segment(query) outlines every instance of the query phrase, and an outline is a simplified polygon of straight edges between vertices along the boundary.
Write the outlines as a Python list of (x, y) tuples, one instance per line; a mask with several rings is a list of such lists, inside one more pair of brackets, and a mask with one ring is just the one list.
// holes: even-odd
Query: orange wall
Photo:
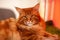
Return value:
[(60, 29), (60, 0), (54, 0), (55, 4), (54, 2), (54, 9), (53, 20), (55, 26)]
[(52, 0), (48, 0), (48, 20), (51, 20), (51, 12), (52, 4)]

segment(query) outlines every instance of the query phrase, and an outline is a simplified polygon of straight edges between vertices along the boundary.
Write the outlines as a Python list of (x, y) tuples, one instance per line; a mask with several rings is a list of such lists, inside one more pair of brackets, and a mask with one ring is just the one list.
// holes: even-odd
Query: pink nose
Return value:
[(27, 24), (28, 26), (32, 26), (33, 25), (31, 21), (28, 21)]

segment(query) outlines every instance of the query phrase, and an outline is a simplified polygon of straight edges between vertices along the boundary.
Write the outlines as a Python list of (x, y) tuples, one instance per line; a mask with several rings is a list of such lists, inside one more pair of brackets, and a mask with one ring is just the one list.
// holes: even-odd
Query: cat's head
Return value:
[(28, 8), (20, 8), (16, 7), (16, 9), (19, 13), (20, 14), (19, 18), (18, 23), (22, 25), (29, 26), (35, 25), (39, 23), (40, 21), (39, 8), (39, 4), (35, 5), (34, 7)]

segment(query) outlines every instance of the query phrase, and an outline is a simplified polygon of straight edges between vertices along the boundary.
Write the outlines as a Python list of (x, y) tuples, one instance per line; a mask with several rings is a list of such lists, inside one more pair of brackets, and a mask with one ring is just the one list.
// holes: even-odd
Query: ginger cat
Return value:
[(35, 5), (34, 7), (28, 8), (20, 8), (16, 7), (16, 9), (19, 13), (20, 17), (19, 15), (18, 24), (19, 26), (19, 23), (21, 27), (21, 25), (26, 27), (27, 29), (27, 27), (30, 28), (33, 26), (37, 25), (38, 23), (40, 28), (41, 26), (44, 30), (46, 28), (45, 21), (40, 17), (39, 12), (39, 4)]
[[(16, 24), (18, 28), (18, 32), (19, 31), (21, 35), (21, 39), (24, 40), (44, 40), (44, 37), (53, 37), (53, 39), (51, 40), (53, 40), (55, 36), (45, 31), (46, 26), (44, 20), (40, 17), (39, 12), (39, 3), (33, 7), (29, 8), (20, 8), (16, 7), (16, 9), (19, 13), (20, 16), (19, 17), (17, 21), (17, 24)], [(47, 39), (46, 38), (46, 40), (47, 40)]]
[[(47, 37), (49, 39), (51, 36), (53, 39), (50, 39), (53, 40), (54, 38), (57, 38), (53, 35), (45, 31), (45, 23), (44, 20), (40, 17), (40, 15), (39, 15), (39, 11), (38, 11), (39, 10), (39, 4), (36, 5), (36, 6), (30, 8), (23, 8), (23, 9), (17, 7), (16, 8), (19, 13), (20, 14), (19, 19), (17, 19), (17, 22), (16, 19), (13, 18), (9, 18), (10, 19), (2, 20), (0, 21), (0, 40), (45, 40), (46, 38), (45, 37)], [(48, 37), (49, 37), (49, 38)]]
[(18, 30), (21, 34), (22, 40), (40, 40), (40, 37), (39, 39), (40, 35), (43, 35), (44, 33), (43, 34), (41, 30), (45, 30), (45, 24), (44, 20), (40, 17), (39, 12), (39, 3), (33, 7), (29, 8), (20, 8), (16, 7), (16, 9), (19, 13), (20, 16), (19, 17), (17, 22), (17, 26), (19, 30)]

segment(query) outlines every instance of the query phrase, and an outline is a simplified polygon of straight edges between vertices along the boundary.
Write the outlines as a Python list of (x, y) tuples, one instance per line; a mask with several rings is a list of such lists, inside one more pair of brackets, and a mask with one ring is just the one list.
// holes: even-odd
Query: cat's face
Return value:
[(26, 26), (30, 26), (35, 25), (39, 23), (39, 19), (37, 15), (34, 15), (30, 13), (31, 14), (28, 14), (24, 15), (20, 18), (19, 23)]
[(35, 7), (29, 8), (23, 8), (23, 9), (16, 7), (17, 10), (20, 14), (18, 22), (20, 25), (29, 26), (29, 27), (37, 24), (40, 22), (39, 13), (39, 5), (38, 3)]

